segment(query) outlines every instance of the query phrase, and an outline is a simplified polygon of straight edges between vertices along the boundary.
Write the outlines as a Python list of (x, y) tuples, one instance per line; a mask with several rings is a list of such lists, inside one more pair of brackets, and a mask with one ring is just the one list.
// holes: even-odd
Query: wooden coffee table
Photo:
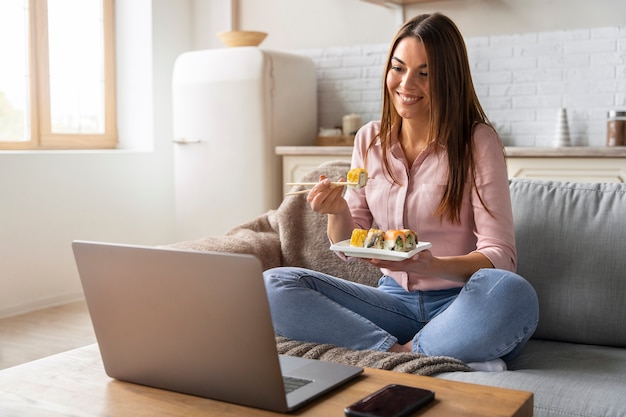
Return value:
[[(0, 417), (110, 416), (131, 416), (136, 417), (153, 416), (276, 416), (281, 414), (113, 380), (105, 374), (97, 345), (91, 345), (0, 371)], [(436, 392), (436, 401), (416, 415), (429, 417), (442, 416), (456, 416), (495, 417), (499, 416), (530, 417), (533, 413), (533, 393), (497, 388), (368, 368), (363, 375), (291, 414), (299, 416), (343, 416), (344, 407), (390, 383), (397, 383), (430, 389)]]

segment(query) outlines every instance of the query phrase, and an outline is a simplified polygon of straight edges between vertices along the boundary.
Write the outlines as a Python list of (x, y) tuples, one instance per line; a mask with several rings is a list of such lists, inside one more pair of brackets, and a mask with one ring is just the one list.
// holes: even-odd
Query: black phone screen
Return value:
[(346, 416), (353, 417), (398, 417), (407, 416), (414, 411), (430, 402), (434, 399), (434, 392), (428, 390), (396, 384), (392, 384), (384, 387), (376, 392), (351, 405), (345, 409)]

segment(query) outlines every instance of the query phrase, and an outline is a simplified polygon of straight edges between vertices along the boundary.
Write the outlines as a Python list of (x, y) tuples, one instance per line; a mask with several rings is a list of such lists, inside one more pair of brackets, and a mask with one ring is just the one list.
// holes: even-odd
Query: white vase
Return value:
[(568, 122), (567, 112), (565, 108), (561, 108), (558, 112), (557, 123), (555, 131), (555, 136), (554, 145), (558, 147), (567, 146), (571, 146), (570, 136)]

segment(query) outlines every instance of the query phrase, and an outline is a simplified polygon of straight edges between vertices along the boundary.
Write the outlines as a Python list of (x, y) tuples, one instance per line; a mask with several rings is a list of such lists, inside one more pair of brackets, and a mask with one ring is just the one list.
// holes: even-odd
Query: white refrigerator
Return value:
[(172, 86), (173, 99), (174, 160), (177, 238), (183, 240), (220, 235), (233, 227), (253, 219), (271, 209), (277, 208), (282, 199), (282, 161), (275, 154), (275, 146), (314, 144), (317, 131), (317, 93), (316, 68), (311, 58), (294, 54), (264, 50), (257, 47), (236, 47), (187, 52), (179, 56), (174, 65)]

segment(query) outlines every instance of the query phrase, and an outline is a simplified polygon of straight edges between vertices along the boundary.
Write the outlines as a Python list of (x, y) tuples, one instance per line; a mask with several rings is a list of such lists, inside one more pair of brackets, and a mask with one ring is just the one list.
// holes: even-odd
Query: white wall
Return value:
[(70, 245), (73, 238), (143, 244), (163, 244), (172, 242), (175, 237), (171, 131), (171, 70), (175, 58), (190, 45), (190, 2), (177, 0), (133, 0), (117, 2), (117, 23), (119, 128), (122, 150), (77, 152), (53, 151), (31, 152), (0, 152), (0, 316), (7, 315), (81, 298), (82, 292), (76, 271)]
[[(606, 142), (607, 111), (611, 109), (626, 109), (626, 26), (601, 28), (534, 32), (517, 35), (498, 35), (471, 37), (466, 38), (474, 84), (484, 109), (508, 146), (554, 146), (559, 110), (564, 107), (567, 111), (571, 143), (578, 146), (603, 146)], [(361, 115), (363, 122), (380, 119), (381, 89), (385, 61), (389, 44), (382, 43), (328, 48), (302, 49), (300, 53), (310, 56), (317, 64), (319, 125), (329, 128), (339, 126), (343, 115), (353, 113)]]
[[(323, 48), (358, 44), (389, 43), (399, 24), (398, 16), (395, 10), (359, 0), (231, 0), (239, 2), (240, 13), (238, 20), (241, 29), (266, 31), (269, 35), (261, 46), (271, 49), (290, 49)], [(440, 11), (454, 19), (465, 36), (469, 37), (602, 27), (623, 25), (626, 14), (626, 2), (619, 0), (433, 0), (404, 7), (406, 18), (419, 14)], [(197, 44), (206, 47), (217, 45), (213, 29), (206, 26), (195, 32), (202, 37)], [(194, 4), (204, 4), (220, 0), (194, 0)]]
[[(171, 133), (171, 69), (176, 56), (185, 50), (220, 47), (214, 33), (230, 28), (230, 0), (117, 0), (117, 20), (119, 129), (125, 151), (91, 152), (0, 152), (0, 316), (63, 302), (82, 296), (70, 248), (72, 239), (92, 239), (144, 244), (161, 244), (173, 241), (175, 235)], [(399, 24), (397, 12), (358, 0), (239, 0), (238, 20), (242, 29), (267, 31), (269, 35), (261, 47), (278, 50), (291, 50), (388, 43)], [(526, 0), (443, 0), (405, 7), (407, 16), (437, 10), (445, 12), (457, 22), (466, 37), (565, 29), (618, 26), (626, 13), (626, 2), (619, 0)]]
[[(359, 0), (333, 0), (299, 1), (297, 10), (289, 5), (290, 0), (239, 0), (241, 8), (238, 20), (242, 29), (267, 31), (269, 35), (261, 46), (270, 49), (286, 49), (312, 57), (318, 68), (318, 125), (328, 128), (341, 126), (341, 116), (351, 113), (360, 114), (364, 122), (380, 118), (382, 72), (389, 43), (397, 27), (404, 19), (418, 14), (439, 11), (448, 15), (457, 23), (466, 39), (475, 84), (482, 103), (491, 121), (495, 123), (506, 144), (512, 146), (552, 146), (559, 108), (567, 108), (572, 144), (577, 145), (601, 146), (605, 143), (607, 110), (626, 108), (626, 25), (626, 2), (618, 0), (599, 0), (592, 3), (585, 0), (433, 0), (403, 7), (389, 8)], [(210, 47), (216, 43), (205, 31), (195, 42)]]

